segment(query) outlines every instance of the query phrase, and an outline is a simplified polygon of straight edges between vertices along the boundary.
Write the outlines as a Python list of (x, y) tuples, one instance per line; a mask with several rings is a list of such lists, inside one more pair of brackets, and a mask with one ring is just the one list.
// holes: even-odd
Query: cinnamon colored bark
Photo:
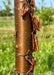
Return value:
[(15, 49), (16, 47), (15, 56), (15, 62), (16, 60), (15, 65), (15, 75), (27, 75), (25, 74), (30, 75), (28, 74), (33, 75), (34, 67), (36, 62), (36, 58), (33, 58), (32, 56), (32, 52), (35, 51), (39, 50), (38, 44), (38, 40), (36, 35), (36, 31), (39, 31), (41, 27), (40, 20), (40, 19), (33, 16), (33, 15), (35, 4), (34, 0), (15, 0), (15, 34), (16, 38)]
[(30, 67), (30, 65), (26, 59), (25, 59), (24, 55), (26, 55), (26, 53), (29, 49), (31, 52), (32, 48), (32, 42), (31, 35), (32, 31), (30, 18), (28, 13), (24, 18), (21, 16), (21, 11), (23, 3), (24, 0), (15, 0), (15, 34), (16, 38), (15, 42), (16, 40), (15, 47), (16, 48), (15, 55), (15, 62), (16, 60), (15, 65), (15, 75), (19, 74), (20, 75), (20, 74), (25, 75), (28, 71)]

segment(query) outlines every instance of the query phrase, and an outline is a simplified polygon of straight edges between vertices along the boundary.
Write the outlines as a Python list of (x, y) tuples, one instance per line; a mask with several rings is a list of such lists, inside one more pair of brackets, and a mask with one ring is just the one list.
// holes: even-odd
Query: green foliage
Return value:
[(50, 8), (44, 8), (43, 10), (41, 9), (36, 8), (34, 14), (37, 18), (39, 16), (41, 20), (41, 24), (44, 25), (46, 25), (51, 24), (51, 23), (53, 20), (52, 16), (53, 12)]
[(6, 17), (0, 17), (0, 30), (4, 30), (4, 29), (8, 30), (6, 29), (11, 30), (12, 29), (13, 31), (15, 22), (14, 19), (14, 17), (13, 16), (9, 17), (8, 16)]
[[(13, 40), (15, 40), (13, 36), (13, 33), (5, 33), (7, 34), (3, 33), (0, 33), (0, 75), (14, 75), (13, 71), (14, 73), (15, 61), (15, 49), (14, 51), (15, 47), (15, 41)], [(2, 37), (1, 38), (1, 36), (2, 36)]]
[(3, 20), (5, 21), (0, 21), (0, 27), (7, 27), (10, 26), (8, 27), (13, 26), (13, 20)]
[(9, 13), (11, 10), (11, 1), (9, 0), (4, 1), (4, 0), (3, 1), (3, 3), (7, 13)]
[[(54, 41), (54, 30), (53, 29), (54, 27), (48, 26), (50, 27), (44, 27), (46, 28), (42, 27), (44, 28), (40, 31), (42, 32), (37, 32), (38, 40), (39, 47), (39, 51), (33, 53), (33, 56), (37, 58), (37, 60), (34, 70), (34, 74), (36, 75), (37, 72), (38, 73), (53, 72), (54, 72), (54, 43), (53, 45)], [(14, 72), (15, 64), (15, 39), (13, 35), (14, 35), (14, 32), (9, 32), (8, 34), (6, 30), (6, 33), (2, 32), (2, 34), (0, 31), (0, 75), (14, 75), (13, 70)], [(40, 74), (37, 74), (38, 75)]]
[(40, 13), (40, 9), (39, 9), (36, 7), (35, 6), (34, 16), (38, 17), (38, 16)]
[(53, 21), (52, 16), (52, 10), (51, 12), (50, 8), (44, 8), (43, 11), (42, 9), (39, 15), (39, 16), (41, 19), (42, 26), (43, 25), (47, 25), (51, 23)]
[(0, 7), (1, 8), (0, 11), (0, 16), (12, 16), (14, 14), (10, 12), (12, 11), (11, 5), (11, 1), (9, 0), (7, 0), (3, 1), (5, 0), (1, 1), (3, 2), (5, 9), (2, 10), (2, 7)]
[(37, 73), (43, 73), (54, 72), (54, 32), (53, 34), (54, 30), (49, 28), (48, 30), (48, 28), (44, 28), (42, 31), (37, 33), (39, 46), (39, 51), (33, 53), (33, 56), (37, 58), (36, 67), (35, 65), (34, 71), (34, 75), (37, 75), (35, 74), (40, 75)]
[(4, 16), (2, 17), (7, 16), (12, 16), (14, 14), (10, 12), (6, 13), (8, 12), (5, 10), (1, 10), (0, 12), (0, 16)]

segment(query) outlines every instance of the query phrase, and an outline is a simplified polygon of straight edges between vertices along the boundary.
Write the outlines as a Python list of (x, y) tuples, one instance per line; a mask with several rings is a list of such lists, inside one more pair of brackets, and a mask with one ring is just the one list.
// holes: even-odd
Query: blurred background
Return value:
[[(33, 56), (37, 58), (37, 60), (34, 70), (34, 75), (54, 75), (54, 0), (35, 0), (35, 5), (36, 5), (34, 13), (34, 17), (35, 16), (40, 18), (42, 27), (40, 32), (37, 32), (39, 47), (39, 51), (33, 53)], [(0, 0), (0, 75), (14, 75), (15, 61), (15, 39), (14, 35), (15, 29), (15, 25), (14, 10), (14, 0)]]

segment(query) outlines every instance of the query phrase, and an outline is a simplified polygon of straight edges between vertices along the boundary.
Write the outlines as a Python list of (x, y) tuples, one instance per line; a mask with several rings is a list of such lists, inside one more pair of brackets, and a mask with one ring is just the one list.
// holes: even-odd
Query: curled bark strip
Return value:
[(26, 59), (30, 64), (31, 65), (28, 72), (26, 73), (29, 74), (30, 72), (33, 73), (33, 70), (36, 62), (36, 58), (32, 58), (32, 60), (31, 60), (27, 58)]
[(40, 19), (35, 17), (31, 14), (30, 13), (31, 19), (31, 20), (33, 27), (33, 32), (38, 30), (39, 32), (41, 27), (40, 20)]
[(35, 7), (35, 3), (34, 0), (31, 0), (30, 5), (33, 7)]
[(30, 54), (30, 50), (29, 49), (26, 53), (26, 55), (29, 55)]
[(22, 9), (21, 12), (22, 17), (26, 16), (27, 13), (30, 13), (28, 14), (32, 13), (33, 15), (34, 11), (35, 4), (34, 0), (30, 0), (30, 3), (24, 2), (23, 3)]
[(35, 17), (31, 14), (30, 13), (31, 18), (32, 28), (33, 29), (32, 36), (32, 50), (35, 51), (39, 50), (38, 44), (38, 40), (36, 35), (35, 37), (36, 34), (36, 31), (40, 31), (41, 26), (40, 21), (40, 19)]
[(35, 37), (33, 33), (32, 36), (32, 50), (35, 51), (39, 50), (38, 44), (38, 40), (36, 35)]
[(15, 71), (15, 75), (20, 75), (20, 74), (15, 68), (14, 73)]
[(29, 8), (27, 3), (24, 2), (22, 8), (21, 15), (24, 16), (29, 12)]
[(36, 35), (34, 38), (34, 43), (35, 47), (34, 50), (37, 51), (39, 50), (38, 44), (38, 40)]

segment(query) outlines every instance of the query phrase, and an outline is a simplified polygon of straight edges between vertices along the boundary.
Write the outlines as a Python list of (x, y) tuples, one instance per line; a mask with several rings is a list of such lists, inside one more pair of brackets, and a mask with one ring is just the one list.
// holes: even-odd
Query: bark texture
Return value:
[(16, 44), (15, 45), (16, 49), (15, 54), (15, 60), (16, 58), (15, 62), (16, 60), (15, 65), (15, 75), (27, 75), (25, 74), (30, 75), (28, 74), (33, 75), (33, 72), (36, 61), (36, 58), (33, 58), (32, 55), (33, 51), (38, 51), (39, 49), (38, 44), (38, 40), (36, 35), (36, 31), (39, 31), (41, 27), (40, 23), (40, 19), (33, 16), (35, 5), (35, 4), (34, 0), (15, 0), (15, 30)]
[(30, 65), (26, 59), (25, 60), (26, 53), (29, 49), (31, 52), (32, 48), (32, 40), (31, 35), (32, 31), (30, 18), (28, 13), (24, 18), (21, 16), (21, 11), (23, 3), (24, 0), (15, 0), (15, 31), (16, 41), (15, 45), (16, 49), (15, 54), (15, 62), (16, 60), (15, 65), (15, 75), (19, 75), (17, 74), (21, 75), (20, 74), (24, 75), (28, 72)]

